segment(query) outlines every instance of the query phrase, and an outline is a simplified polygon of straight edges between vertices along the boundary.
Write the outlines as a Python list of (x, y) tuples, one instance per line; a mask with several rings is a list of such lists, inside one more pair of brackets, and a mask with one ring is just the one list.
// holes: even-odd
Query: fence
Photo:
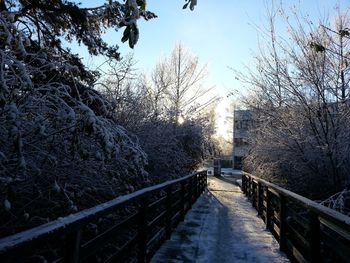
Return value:
[(140, 190), (97, 206), (14, 235), (0, 239), (0, 262), (38, 262), (46, 260), (50, 262), (143, 262), (147, 262), (165, 239), (169, 238), (172, 230), (184, 217), (186, 212), (205, 189), (207, 181), (205, 170), (185, 177)]
[(266, 228), (271, 231), (277, 240), (279, 241), (280, 249), (286, 253), (293, 262), (350, 262), (350, 217), (346, 216), (287, 190), (270, 183), (247, 173), (243, 173), (242, 178), (242, 190), (248, 197), (266, 224)]

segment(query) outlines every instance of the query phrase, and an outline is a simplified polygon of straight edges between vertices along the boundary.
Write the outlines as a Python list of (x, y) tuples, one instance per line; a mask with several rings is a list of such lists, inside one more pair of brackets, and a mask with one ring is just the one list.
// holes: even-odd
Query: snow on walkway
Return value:
[(196, 202), (186, 216), (184, 222), (180, 223), (172, 235), (170, 240), (166, 241), (152, 259), (151, 262), (155, 263), (174, 262), (205, 262), (212, 263), (216, 262), (220, 263), (229, 262), (241, 263), (246, 262), (262, 262), (266, 263), (281, 262), (289, 262), (285, 255), (279, 251), (279, 245), (270, 232), (266, 231), (264, 223), (257, 215), (256, 211), (246, 199), (239, 187), (227, 181), (213, 177), (208, 177), (208, 184), (209, 192), (205, 192)]

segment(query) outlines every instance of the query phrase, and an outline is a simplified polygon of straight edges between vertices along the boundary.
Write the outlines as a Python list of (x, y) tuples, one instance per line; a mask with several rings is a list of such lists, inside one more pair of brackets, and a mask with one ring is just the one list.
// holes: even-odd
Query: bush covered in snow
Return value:
[(99, 83), (98, 88), (109, 100), (113, 106), (111, 113), (120, 124), (137, 135), (140, 144), (148, 157), (148, 164), (146, 168), (153, 182), (158, 182), (175, 177), (181, 176), (193, 171), (202, 165), (203, 160), (215, 154), (215, 146), (212, 136), (214, 132), (215, 113), (214, 113), (216, 98), (208, 95), (209, 89), (202, 86), (206, 68), (199, 65), (198, 58), (191, 55), (180, 43), (175, 48), (170, 57), (157, 64), (150, 78), (143, 75), (139, 76), (134, 69), (134, 62), (132, 57), (128, 56), (119, 63), (110, 65), (109, 73)]
[[(135, 139), (109, 115), (111, 107), (105, 97), (92, 88), (96, 74), (87, 70), (77, 57), (61, 47), (59, 38), (65, 35), (68, 38), (75, 37), (87, 45), (92, 53), (103, 53), (115, 57), (115, 49), (107, 47), (99, 38), (98, 29), (91, 26), (102, 22), (92, 21), (93, 15), (100, 16), (95, 9), (87, 20), (80, 16), (83, 11), (68, 2), (54, 1), (6, 1), (1, 3), (0, 12), (0, 174), (0, 235), (9, 234), (48, 221), (55, 217), (71, 213), (141, 187), (148, 183), (147, 174), (144, 169), (147, 157)], [(118, 6), (115, 19), (122, 19), (122, 5)], [(52, 10), (56, 10), (58, 16), (52, 16)], [(105, 5), (101, 10), (109, 10)]]
[[(134, 103), (133, 114), (140, 105), (132, 94), (123, 100), (111, 99), (108, 93), (103, 94), (95, 89), (95, 82), (100, 73), (86, 69), (79, 57), (63, 46), (72, 41), (85, 45), (91, 55), (103, 55), (110, 59), (119, 59), (118, 46), (112, 46), (103, 41), (102, 34), (109, 28), (124, 29), (122, 41), (127, 41), (132, 48), (137, 42), (139, 34), (137, 23), (139, 18), (150, 19), (157, 16), (146, 10), (146, 1), (127, 0), (123, 2), (108, 1), (100, 7), (82, 8), (73, 1), (53, 0), (0, 0), (0, 236), (10, 234), (86, 208), (150, 184), (150, 179), (145, 169), (147, 162), (147, 155), (141, 148), (138, 138), (119, 125), (123, 124), (145, 141), (141, 145), (152, 154), (150, 160), (155, 160), (163, 155), (175, 160), (172, 168), (179, 162), (178, 154), (175, 158), (169, 157), (172, 151), (165, 153), (158, 151), (146, 140), (151, 138), (142, 131), (151, 131), (160, 143), (169, 133), (161, 125), (153, 124), (149, 120), (141, 125), (127, 125), (117, 108), (127, 101)], [(172, 134), (167, 139), (166, 144), (173, 139), (175, 152), (185, 150), (178, 145), (185, 144), (186, 135)], [(181, 157), (186, 163), (187, 171), (194, 169), (198, 162), (198, 156), (194, 158), (196, 165), (185, 157), (198, 155), (197, 151)], [(140, 111), (142, 118), (130, 118), (137, 124), (140, 119), (147, 120), (147, 111)], [(197, 1), (187, 0), (189, 7), (193, 9)], [(165, 167), (157, 165), (158, 172)], [(167, 150), (174, 146), (167, 145)]]

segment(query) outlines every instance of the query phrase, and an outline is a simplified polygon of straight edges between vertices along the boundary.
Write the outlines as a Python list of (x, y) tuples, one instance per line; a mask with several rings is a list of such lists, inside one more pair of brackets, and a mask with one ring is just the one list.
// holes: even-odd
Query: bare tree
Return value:
[[(111, 113), (118, 123), (122, 125), (137, 136), (141, 145), (148, 157), (148, 164), (147, 169), (153, 181), (159, 181), (185, 174), (199, 167), (204, 158), (215, 152), (212, 135), (214, 131), (214, 109), (216, 98), (208, 96), (209, 89), (203, 89), (205, 67), (199, 67), (198, 59), (190, 55), (182, 46), (178, 45), (170, 58), (161, 60), (155, 67), (150, 78), (142, 74), (137, 78), (129, 72), (133, 72), (130, 61), (121, 61), (119, 65), (113, 66), (108, 77), (100, 84), (100, 89), (110, 100), (111, 105), (115, 105)], [(209, 98), (204, 100), (205, 95)]]
[(166, 79), (166, 81), (154, 83), (157, 85), (162, 84), (161, 88), (165, 92), (166, 106), (168, 112), (168, 116), (177, 124), (183, 118), (190, 118), (200, 112), (204, 108), (217, 99), (212, 96), (207, 96), (212, 87), (206, 88), (203, 85), (206, 75), (206, 66), (200, 66), (198, 58), (190, 54), (190, 53), (181, 43), (177, 44), (170, 57), (159, 63), (157, 70), (154, 73), (154, 79)]
[(153, 119), (158, 119), (163, 113), (164, 115), (164, 102), (167, 91), (169, 89), (172, 82), (170, 71), (166, 62), (167, 61), (162, 61), (157, 64), (152, 74), (152, 79), (153, 85), (149, 85), (148, 87), (149, 94), (151, 98), (152, 96), (153, 106)]
[[(249, 68), (249, 73), (245, 75), (241, 74), (240, 78), (251, 86), (253, 90), (250, 96), (245, 98), (246, 104), (255, 112), (258, 119), (256, 129), (252, 131), (250, 139), (251, 151), (245, 162), (246, 167), (272, 179), (276, 179), (299, 192), (319, 198), (335, 192), (347, 186), (349, 179), (347, 172), (349, 168), (349, 152), (350, 148), (349, 139), (350, 124), (349, 113), (349, 67), (347, 63), (349, 59), (346, 55), (350, 49), (348, 15), (340, 13), (335, 17), (333, 23), (319, 22), (319, 25), (295, 14), (292, 20), (281, 8), (280, 13), (285, 20), (288, 29), (290, 40), (283, 39), (277, 35), (274, 29), (273, 20), (276, 13), (270, 13), (270, 28), (267, 34), (270, 38), (266, 49), (261, 48), (260, 53), (256, 57), (256, 69)], [(297, 21), (294, 25), (291, 21)]]

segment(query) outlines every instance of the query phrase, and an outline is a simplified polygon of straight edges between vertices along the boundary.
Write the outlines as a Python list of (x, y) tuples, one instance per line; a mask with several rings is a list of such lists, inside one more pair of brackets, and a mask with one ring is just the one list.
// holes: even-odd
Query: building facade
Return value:
[(242, 169), (242, 162), (244, 158), (248, 153), (249, 149), (248, 140), (248, 135), (249, 129), (253, 126), (254, 122), (253, 117), (253, 113), (249, 110), (234, 110), (233, 119), (233, 154), (232, 152), (233, 168), (236, 169)]

